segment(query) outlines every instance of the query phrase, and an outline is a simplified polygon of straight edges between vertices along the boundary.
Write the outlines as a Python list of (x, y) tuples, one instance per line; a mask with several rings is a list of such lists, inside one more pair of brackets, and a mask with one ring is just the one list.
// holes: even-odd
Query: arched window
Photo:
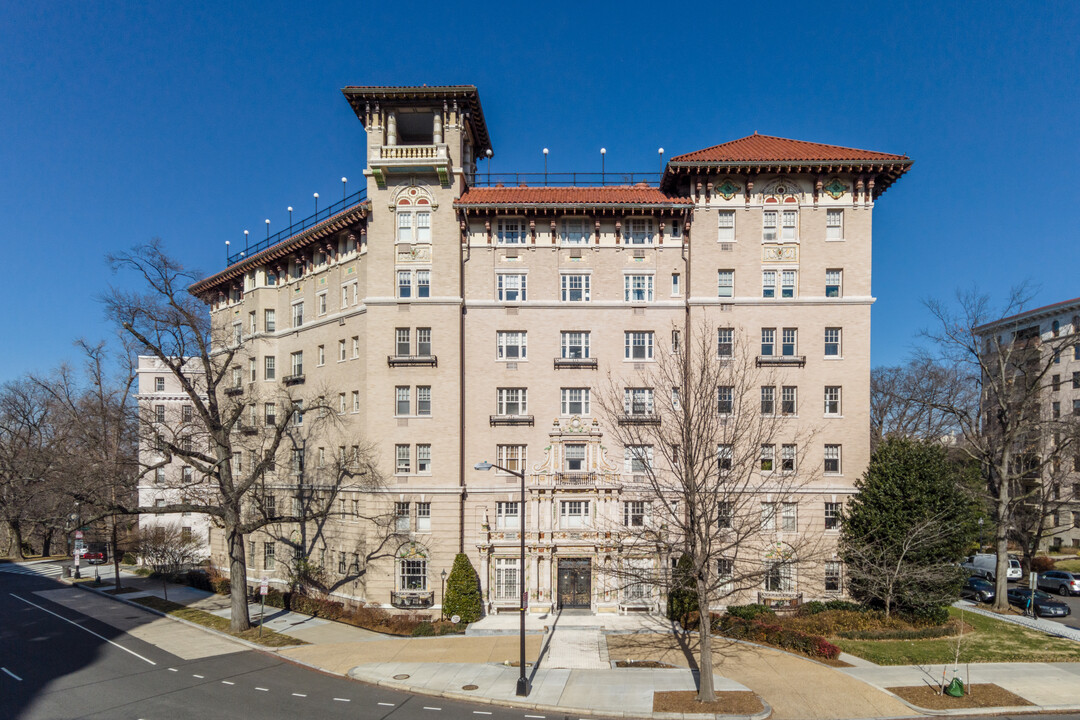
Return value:
[(408, 187), (399, 192), (394, 207), (397, 217), (397, 227), (396, 242), (401, 243), (431, 243), (431, 215), (436, 206), (426, 190), (416, 187)]

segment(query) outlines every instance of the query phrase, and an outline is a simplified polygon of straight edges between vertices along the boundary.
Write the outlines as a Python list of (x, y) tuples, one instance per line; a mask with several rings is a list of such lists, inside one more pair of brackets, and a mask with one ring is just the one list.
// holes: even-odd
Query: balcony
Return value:
[(389, 355), (387, 358), (388, 366), (393, 367), (416, 366), (422, 366), (437, 367), (437, 356), (433, 355)]
[(534, 426), (534, 417), (531, 415), (490, 415), (490, 426)]
[(301, 373), (283, 377), (282, 381), (286, 386), (290, 386), (302, 384), (305, 382), (305, 376)]
[(418, 172), (431, 172), (438, 175), (441, 183), (445, 186), (449, 186), (451, 165), (449, 155), (448, 145), (444, 143), (433, 144), (379, 145), (371, 148), (368, 164), (374, 178), (380, 188), (385, 188), (388, 174), (414, 174)]
[(558, 472), (550, 475), (546, 474), (533, 476), (533, 483), (537, 485), (550, 486), (557, 488), (583, 488), (601, 486), (617, 487), (622, 483), (619, 474), (609, 473), (587, 472)]
[(618, 416), (617, 421), (620, 426), (637, 425), (660, 425), (661, 421), (660, 416), (654, 413), (632, 413)]
[(554, 358), (554, 369), (598, 369), (598, 362), (596, 358)]
[(409, 609), (423, 609), (433, 607), (434, 603), (434, 591), (391, 591), (391, 605), (396, 608)]
[(761, 367), (765, 366), (772, 367), (802, 367), (806, 365), (806, 360), (805, 356), (788, 355), (774, 356), (764, 356), (760, 355), (756, 357), (756, 366)]
[(224, 389), (224, 393), (226, 396), (233, 397), (238, 396), (243, 394), (243, 388), (239, 386), (235, 386)]

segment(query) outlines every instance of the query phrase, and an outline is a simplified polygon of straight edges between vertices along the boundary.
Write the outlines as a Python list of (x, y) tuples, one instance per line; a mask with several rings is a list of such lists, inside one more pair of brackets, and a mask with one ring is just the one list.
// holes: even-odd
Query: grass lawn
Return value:
[[(1013, 624), (972, 613), (963, 613), (963, 620), (975, 630), (963, 636), (960, 642), (959, 662), (1080, 662), (1080, 643), (1054, 637)], [(887, 640), (877, 641), (828, 638), (845, 652), (881, 665), (952, 663), (955, 657), (956, 637), (919, 640)], [(955, 618), (961, 618), (961, 609), (950, 607), (949, 612)]]
[(1080, 573), (1080, 558), (1074, 558), (1076, 559), (1057, 560), (1055, 563), (1055, 569), (1071, 572), (1076, 572)]
[(258, 644), (270, 647), (279, 647), (303, 645), (309, 644), (307, 642), (263, 628), (261, 638), (257, 627), (241, 633), (232, 633), (229, 629), (229, 620), (198, 609), (189, 608), (183, 605), (152, 596), (135, 598), (132, 601), (167, 614)]

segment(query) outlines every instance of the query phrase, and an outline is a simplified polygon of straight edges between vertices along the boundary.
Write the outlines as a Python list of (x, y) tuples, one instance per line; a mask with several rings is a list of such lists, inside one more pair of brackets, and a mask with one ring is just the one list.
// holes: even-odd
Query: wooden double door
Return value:
[(591, 609), (591, 560), (587, 558), (564, 558), (558, 560), (558, 583), (557, 594), (559, 607), (568, 609), (579, 608)]

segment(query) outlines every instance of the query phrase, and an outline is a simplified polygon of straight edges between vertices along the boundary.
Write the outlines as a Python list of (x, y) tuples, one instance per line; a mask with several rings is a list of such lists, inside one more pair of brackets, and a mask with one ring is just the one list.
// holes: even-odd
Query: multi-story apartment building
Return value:
[[(1039, 550), (1080, 549), (1080, 452), (1076, 440), (1080, 433), (1080, 297), (1011, 315), (977, 327), (974, 331), (991, 357), (1002, 354), (1014, 365), (1022, 369), (1030, 362), (1039, 376), (1032, 396), (1019, 398), (1023, 402), (1031, 401), (1034, 416), (1029, 426), (1038, 434), (1023, 451), (1036, 453), (1049, 461), (1033, 461), (1027, 491), (1030, 497), (1024, 504), (1028, 523), (1041, 521), (1042, 535)], [(997, 368), (998, 362), (988, 363), (988, 367)]]
[[(182, 438), (180, 442), (202, 442), (201, 433), (195, 431), (195, 421), (189, 398), (182, 389), (179, 380), (158, 358), (151, 356), (139, 356), (137, 370), (137, 399), (140, 415), (140, 462), (143, 467), (154, 469), (141, 477), (137, 488), (139, 505), (143, 507), (163, 506), (188, 499), (193, 488), (203, 488), (200, 494), (205, 493), (205, 481), (193, 468), (159, 449), (153, 428), (167, 428), (164, 437), (174, 431)], [(140, 527), (173, 526), (179, 528), (182, 538), (196, 540), (198, 559), (210, 556), (210, 520), (205, 514), (184, 512), (177, 513), (143, 514), (139, 516)], [(201, 386), (197, 379), (201, 375), (197, 364), (188, 362), (184, 373), (196, 380), (197, 386)]]
[[(301, 386), (336, 404), (343, 424), (376, 446), (387, 481), (381, 499), (395, 515), (392, 554), (333, 590), (337, 595), (392, 606), (439, 606), (439, 578), (459, 551), (467, 553), (478, 570), (488, 610), (519, 606), (515, 588), (522, 569), (532, 611), (572, 605), (607, 613), (636, 605), (659, 608), (660, 598), (617, 584), (598, 570), (621, 552), (611, 530), (640, 516), (624, 491), (634, 472), (634, 459), (613, 443), (593, 400), (607, 377), (627, 388), (627, 413), (648, 412), (652, 389), (636, 387), (633, 377), (700, 322), (718, 328), (717, 352), (721, 360), (737, 342), (753, 343), (756, 363), (776, 369), (775, 406), (815, 430), (813, 445), (800, 449), (800, 465), (820, 470), (800, 495), (791, 523), (835, 546), (840, 510), (868, 461), (872, 211), (877, 200), (912, 164), (905, 156), (754, 135), (672, 158), (661, 176), (627, 182), (621, 174), (572, 179), (546, 175), (493, 178), (477, 171), (477, 162), (493, 151), (477, 91), (472, 87), (347, 87), (342, 91), (367, 133), (366, 190), (231, 258), (226, 269), (192, 286), (229, 337), (249, 338), (243, 387)], [(335, 539), (319, 547), (315, 558), (332, 577), (349, 578), (366, 525), (352, 521), (345, 496)], [(842, 568), (834, 553), (788, 577), (772, 592), (816, 597), (842, 593)], [(521, 508), (517, 477), (473, 470), (484, 459), (526, 474), (527, 501)], [(307, 457), (335, 452), (341, 441), (308, 438)], [(287, 550), (258, 542), (249, 547), (282, 556)], [(517, 559), (521, 531), (525, 533), (527, 567)], [(257, 557), (248, 566), (270, 567)]]

